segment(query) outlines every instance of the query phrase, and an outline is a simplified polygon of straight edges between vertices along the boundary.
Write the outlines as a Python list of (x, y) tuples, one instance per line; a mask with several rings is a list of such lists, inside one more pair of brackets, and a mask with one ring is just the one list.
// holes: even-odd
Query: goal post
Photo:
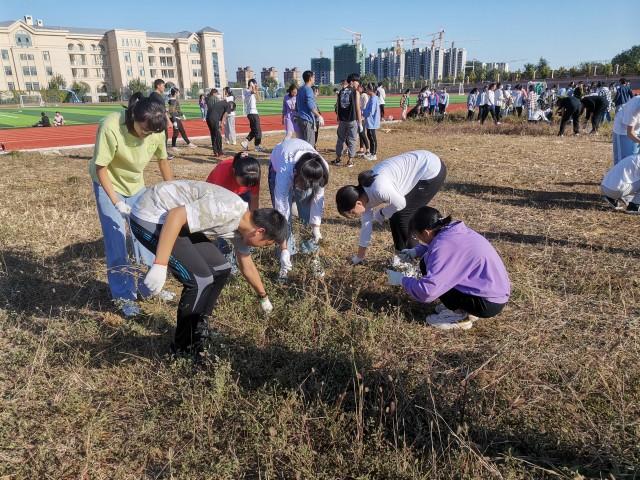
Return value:
[(19, 96), (20, 108), (35, 107), (44, 107), (45, 103), (40, 93), (32, 93), (28, 94), (22, 94)]
[[(246, 114), (244, 106), (244, 94), (245, 88), (231, 88), (232, 95), (234, 96), (234, 101), (236, 105), (236, 114), (240, 115), (244, 115)], [(258, 102), (264, 101), (265, 98), (263, 89), (259, 89), (256, 95)]]

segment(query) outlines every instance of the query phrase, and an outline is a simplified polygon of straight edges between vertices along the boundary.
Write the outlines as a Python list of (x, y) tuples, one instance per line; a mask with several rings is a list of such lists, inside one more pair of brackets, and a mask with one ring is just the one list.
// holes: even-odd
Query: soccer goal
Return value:
[(19, 98), (20, 104), (20, 108), (33, 107), (42, 107), (46, 105), (40, 93), (32, 93), (30, 94), (21, 94)]
[[(245, 115), (244, 100), (244, 94), (245, 88), (231, 88), (231, 91), (234, 97), (234, 101), (236, 105), (236, 115)], [(259, 89), (256, 95), (258, 102), (264, 101), (265, 97), (263, 89)]]
[(438, 89), (445, 88), (446, 88), (447, 92), (451, 94), (460, 94), (460, 95), (464, 94), (464, 87), (462, 82), (450, 83), (444, 83), (442, 82), (438, 83)]

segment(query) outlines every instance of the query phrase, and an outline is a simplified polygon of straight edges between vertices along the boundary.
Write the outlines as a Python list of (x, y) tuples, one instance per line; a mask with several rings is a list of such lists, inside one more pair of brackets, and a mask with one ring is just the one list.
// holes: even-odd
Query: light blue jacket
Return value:
[(370, 96), (367, 104), (363, 113), (365, 120), (365, 127), (368, 129), (376, 129), (380, 128), (380, 117), (379, 98), (376, 96)]

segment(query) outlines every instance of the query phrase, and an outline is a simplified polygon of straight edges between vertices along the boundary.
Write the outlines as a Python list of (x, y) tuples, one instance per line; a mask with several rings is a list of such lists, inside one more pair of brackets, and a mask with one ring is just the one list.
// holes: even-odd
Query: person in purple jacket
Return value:
[(406, 277), (402, 273), (387, 269), (388, 284), (400, 286), (413, 298), (420, 302), (429, 303), (439, 299), (441, 304), (437, 305), (434, 313), (427, 316), (426, 320), (428, 324), (440, 329), (469, 329), (478, 318), (489, 318), (497, 315), (502, 311), (510, 296), (510, 280), (505, 267), (499, 255), (486, 238), (466, 226), (462, 221), (452, 221), (451, 216), (443, 218), (438, 210), (430, 207), (422, 207), (415, 212), (410, 223), (410, 228), (422, 244), (414, 248), (405, 250), (401, 253), (408, 259), (420, 259), (421, 278)]

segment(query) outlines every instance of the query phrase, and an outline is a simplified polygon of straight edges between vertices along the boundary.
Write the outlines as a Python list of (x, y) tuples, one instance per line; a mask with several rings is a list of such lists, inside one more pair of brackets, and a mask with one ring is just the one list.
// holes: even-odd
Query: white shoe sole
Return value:
[(438, 323), (432, 324), (427, 321), (428, 324), (434, 328), (442, 330), (455, 330), (453, 329), (466, 330), (473, 328), (473, 321), (469, 320), (464, 320), (464, 321), (449, 323)]

